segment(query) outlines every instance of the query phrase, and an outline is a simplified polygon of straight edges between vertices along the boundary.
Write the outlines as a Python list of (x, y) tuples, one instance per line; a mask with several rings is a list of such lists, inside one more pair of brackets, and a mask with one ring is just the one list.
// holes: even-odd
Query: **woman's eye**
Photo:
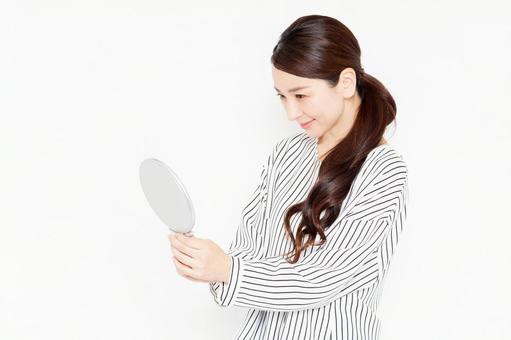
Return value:
[[(301, 99), (306, 96), (304, 95), (298, 94), (295, 96), (299, 99)], [(277, 96), (282, 99), (282, 98), (286, 98), (284, 96), (279, 93), (277, 93)]]

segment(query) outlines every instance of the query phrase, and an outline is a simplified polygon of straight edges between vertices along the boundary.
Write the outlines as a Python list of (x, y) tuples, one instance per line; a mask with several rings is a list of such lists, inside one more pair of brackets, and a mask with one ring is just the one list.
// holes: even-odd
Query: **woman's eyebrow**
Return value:
[[(296, 87), (289, 90), (289, 92), (293, 92), (306, 88), (310, 87), (308, 86), (298, 86), (300, 87)], [(274, 87), (276, 91), (280, 93), (281, 91), (275, 87)]]

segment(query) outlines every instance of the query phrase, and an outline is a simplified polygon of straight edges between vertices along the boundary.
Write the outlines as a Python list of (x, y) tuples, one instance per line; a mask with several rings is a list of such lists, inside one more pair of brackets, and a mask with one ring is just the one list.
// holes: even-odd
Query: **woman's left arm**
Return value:
[(370, 170), (355, 194), (358, 198), (356, 204), (348, 209), (347, 215), (329, 228), (333, 228), (326, 243), (303, 256), (294, 264), (287, 262), (282, 256), (260, 259), (245, 259), (239, 256), (232, 257), (232, 265), (227, 283), (222, 283), (222, 295), (215, 301), (221, 306), (234, 306), (273, 311), (288, 311), (315, 308), (326, 304), (356, 290), (372, 285), (379, 278), (379, 254), (378, 250), (393, 228), (402, 229), (406, 216), (406, 204), (408, 195), (407, 170), (404, 162), (394, 159)]

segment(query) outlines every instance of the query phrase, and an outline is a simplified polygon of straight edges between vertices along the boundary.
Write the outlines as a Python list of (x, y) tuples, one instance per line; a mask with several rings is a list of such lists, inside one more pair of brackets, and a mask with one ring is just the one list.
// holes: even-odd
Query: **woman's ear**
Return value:
[(337, 86), (341, 92), (343, 96), (343, 97), (347, 99), (352, 97), (355, 93), (356, 89), (356, 73), (354, 69), (350, 67), (348, 67), (343, 70), (340, 74), (339, 82), (338, 82)]

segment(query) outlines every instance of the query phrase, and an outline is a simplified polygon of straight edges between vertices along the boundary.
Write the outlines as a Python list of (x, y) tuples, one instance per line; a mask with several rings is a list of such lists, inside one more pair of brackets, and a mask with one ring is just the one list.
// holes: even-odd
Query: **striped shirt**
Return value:
[[(382, 144), (370, 151), (341, 205), (339, 216), (325, 231), (326, 243), (304, 249), (297, 263), (289, 264), (282, 254), (292, 250), (293, 246), (284, 229), (284, 213), (289, 206), (304, 200), (318, 177), (321, 161), (318, 156), (318, 138), (309, 136), (306, 132), (298, 132), (279, 140), (274, 146), (261, 167), (259, 183), (242, 212), (241, 220), (227, 253), (231, 256), (231, 270), (228, 282), (209, 282), (209, 288), (216, 304), (223, 307), (230, 306), (248, 307), (248, 311), (235, 339), (358, 339), (371, 340), (379, 338), (381, 324), (377, 312), (383, 280), (387, 272), (406, 219), (406, 204), (408, 200), (407, 166), (400, 154), (388, 144)], [(299, 212), (291, 218), (290, 222), (294, 235), (301, 218)], [(315, 243), (321, 241), (318, 234)]]

